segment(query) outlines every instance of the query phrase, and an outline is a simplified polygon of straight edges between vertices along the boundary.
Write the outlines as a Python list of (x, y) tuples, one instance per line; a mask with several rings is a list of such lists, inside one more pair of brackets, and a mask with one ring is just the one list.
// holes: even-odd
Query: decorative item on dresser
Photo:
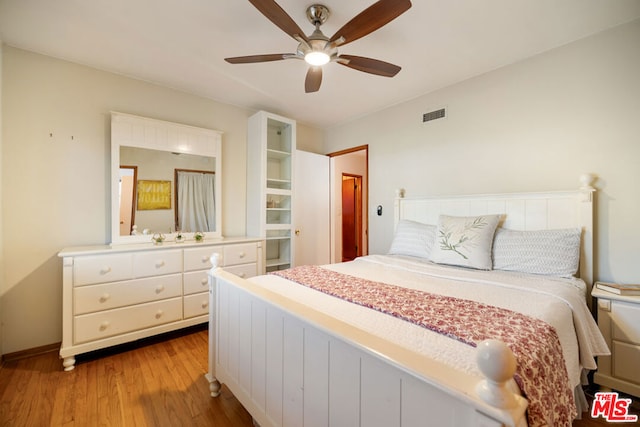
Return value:
[[(306, 425), (309, 420), (326, 425), (409, 426), (429, 424), (441, 426), (570, 426), (573, 419), (588, 407), (580, 384), (586, 371), (596, 369), (595, 357), (610, 353), (586, 303), (592, 280), (593, 198), (592, 177), (586, 174), (578, 191), (413, 198), (397, 197), (395, 208), (395, 235), (390, 254), (365, 256), (349, 262), (320, 266), (304, 266), (243, 280), (219, 268), (211, 269), (210, 355), (208, 379), (214, 397), (224, 382), (261, 426)], [(480, 267), (467, 267), (452, 252), (461, 252)], [(451, 251), (446, 257), (434, 257), (435, 245)], [(493, 267), (479, 260), (499, 254)]]
[(65, 370), (73, 370), (75, 362), (75, 355), (206, 322), (208, 318), (209, 302), (208, 271), (212, 254), (217, 254), (226, 268), (241, 277), (251, 277), (263, 272), (263, 240), (252, 238), (227, 238), (203, 243), (186, 242), (178, 244), (172, 243), (156, 246), (150, 243), (135, 245), (66, 248), (58, 254), (63, 260), (63, 333), (60, 354)]
[(591, 294), (597, 301), (597, 317), (598, 325), (611, 351), (611, 356), (599, 356), (598, 361), (598, 369), (594, 376), (594, 382), (600, 385), (614, 389), (640, 398), (640, 295), (625, 295), (604, 290), (596, 284)]

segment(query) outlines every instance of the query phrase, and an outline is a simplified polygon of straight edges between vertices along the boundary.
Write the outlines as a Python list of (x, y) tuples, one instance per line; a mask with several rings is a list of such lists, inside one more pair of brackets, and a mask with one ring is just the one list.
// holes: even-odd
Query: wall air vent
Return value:
[(422, 119), (423, 123), (425, 123), (434, 120), (444, 118), (446, 117), (446, 112), (445, 108), (442, 108), (437, 110), (426, 113), (423, 114), (423, 118)]

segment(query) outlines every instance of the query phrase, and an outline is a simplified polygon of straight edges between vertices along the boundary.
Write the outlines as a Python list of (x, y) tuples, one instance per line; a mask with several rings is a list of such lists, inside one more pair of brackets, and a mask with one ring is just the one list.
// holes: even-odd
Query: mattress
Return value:
[[(446, 296), (474, 301), (518, 312), (544, 321), (555, 329), (561, 345), (571, 389), (579, 388), (584, 370), (596, 369), (595, 356), (609, 354), (608, 349), (586, 304), (586, 285), (582, 280), (574, 278), (564, 278), (500, 271), (485, 271), (445, 266), (413, 257), (390, 255), (371, 255), (344, 263), (327, 265), (323, 268), (356, 277)], [(475, 361), (475, 348), (454, 339), (395, 317), (351, 303), (273, 275), (250, 278), (254, 283), (399, 345), (473, 375), (481, 376)]]

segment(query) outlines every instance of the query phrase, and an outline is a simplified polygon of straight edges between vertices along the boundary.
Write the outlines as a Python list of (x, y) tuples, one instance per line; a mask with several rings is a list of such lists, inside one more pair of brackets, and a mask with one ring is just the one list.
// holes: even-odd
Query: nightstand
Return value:
[(598, 356), (598, 369), (594, 376), (594, 380), (596, 384), (629, 394), (640, 398), (640, 296), (631, 296), (619, 295), (593, 287), (592, 296), (597, 299), (597, 311), (598, 325), (611, 351), (611, 356)]

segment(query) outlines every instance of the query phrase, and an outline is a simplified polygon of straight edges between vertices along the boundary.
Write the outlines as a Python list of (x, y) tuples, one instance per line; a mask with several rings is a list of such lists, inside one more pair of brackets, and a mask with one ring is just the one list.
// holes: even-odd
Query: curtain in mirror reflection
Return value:
[(212, 231), (216, 229), (215, 218), (215, 174), (210, 172), (202, 172), (176, 171), (177, 205), (177, 229), (186, 232), (205, 231)]

